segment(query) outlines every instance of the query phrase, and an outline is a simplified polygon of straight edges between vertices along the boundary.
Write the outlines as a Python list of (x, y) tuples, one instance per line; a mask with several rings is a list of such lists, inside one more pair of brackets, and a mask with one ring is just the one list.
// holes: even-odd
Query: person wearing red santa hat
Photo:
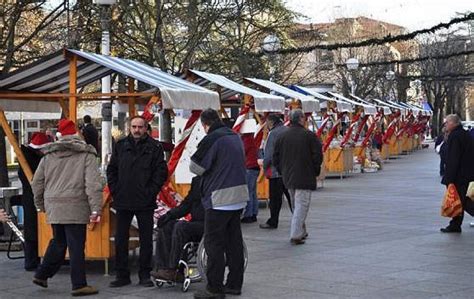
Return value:
[[(21, 166), (18, 171), (18, 175), (23, 187), (23, 192), (21, 196), (21, 201), (24, 213), (24, 234), (25, 238), (24, 249), (25, 256), (24, 267), (26, 271), (35, 271), (40, 262), (38, 255), (37, 212), (34, 203), (33, 193), (31, 188), (30, 183), (25, 174), (24, 170)], [(42, 149), (50, 143), (48, 138), (45, 133), (39, 132), (32, 133), (32, 135), (28, 145), (21, 145), (21, 150), (32, 172), (35, 172), (43, 156)]]
[(98, 290), (88, 285), (86, 280), (84, 251), (85, 247), (87, 226), (88, 222), (97, 222), (101, 213), (102, 195), (102, 186), (96, 158), (97, 153), (94, 147), (85, 143), (77, 133), (75, 123), (70, 120), (61, 120), (58, 125), (58, 130), (61, 136), (58, 141), (50, 144), (43, 149), (44, 155), (37, 168), (31, 185), (34, 195), (35, 206), (40, 211), (46, 213), (47, 223), (51, 224), (53, 232), (53, 237), (48, 246), (43, 261), (39, 266), (33, 279), (33, 283), (44, 288), (48, 287), (47, 280), (55, 275), (63, 263), (67, 250), (69, 250), (72, 291), (72, 296), (83, 296), (97, 294)]

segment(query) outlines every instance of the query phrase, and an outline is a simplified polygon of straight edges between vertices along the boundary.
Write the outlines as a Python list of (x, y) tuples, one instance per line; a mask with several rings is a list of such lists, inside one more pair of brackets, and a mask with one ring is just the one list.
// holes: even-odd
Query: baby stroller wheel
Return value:
[(162, 288), (164, 284), (164, 282), (162, 281), (155, 281), (155, 283), (158, 288)]
[(182, 291), (185, 292), (187, 292), (191, 283), (191, 279), (190, 278), (186, 278), (183, 283), (182, 287)]

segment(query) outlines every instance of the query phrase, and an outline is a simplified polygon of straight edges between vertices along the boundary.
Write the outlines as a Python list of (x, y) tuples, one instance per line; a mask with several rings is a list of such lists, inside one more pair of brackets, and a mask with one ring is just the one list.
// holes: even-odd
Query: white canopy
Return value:
[(375, 115), (377, 114), (377, 110), (375, 106), (371, 105), (364, 104), (362, 103), (356, 102), (341, 95), (336, 93), (330, 92), (328, 93), (337, 98), (338, 98), (343, 101), (350, 103), (354, 105), (362, 106), (366, 115)]
[(296, 99), (301, 101), (302, 105), (302, 110), (305, 112), (315, 112), (320, 111), (319, 101), (312, 97), (304, 95), (300, 93), (278, 84), (268, 80), (259, 79), (255, 78), (247, 78), (245, 79), (256, 84), (262, 86), (283, 96), (287, 98)]
[(343, 112), (353, 112), (353, 109), (351, 104), (332, 98), (326, 96), (318, 92), (313, 89), (296, 85), (295, 86), (296, 88), (318, 99), (326, 101), (320, 104), (321, 108), (327, 108), (327, 101), (332, 101), (336, 102), (337, 108), (338, 111)]
[(217, 84), (225, 89), (230, 90), (234, 92), (234, 94), (238, 93), (245, 94), (252, 96), (254, 100), (255, 108), (256, 112), (283, 112), (285, 108), (285, 100), (283, 97), (266, 93), (261, 92), (238, 83), (231, 80), (221, 75), (214, 74), (206, 72), (194, 70), (189, 71), (193, 73), (209, 82)]

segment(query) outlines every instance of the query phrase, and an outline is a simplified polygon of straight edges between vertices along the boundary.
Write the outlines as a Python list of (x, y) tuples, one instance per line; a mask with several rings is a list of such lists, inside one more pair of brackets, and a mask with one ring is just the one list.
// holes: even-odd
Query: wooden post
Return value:
[[(136, 110), (135, 103), (136, 105), (135, 97), (130, 97), (128, 100), (129, 112), (129, 116), (130, 118), (136, 115)], [(135, 91), (135, 82), (133, 78), (128, 78), (128, 93), (134, 93)]]
[(1, 108), (0, 111), (0, 124), (2, 127), (9, 142), (13, 147), (14, 151), (23, 170), (29, 182), (31, 182), (33, 178), (33, 173), (25, 157), (22, 152), (14, 134), (13, 133), (10, 126), (9, 125), (3, 110)]
[(69, 118), (69, 111), (68, 107), (63, 99), (59, 99), (59, 103), (61, 107), (62, 111), (62, 115), (63, 114), (65, 118)]
[(77, 95), (76, 97), (77, 89), (77, 57), (78, 56), (74, 55), (70, 58), (69, 69), (69, 93), (71, 94), (69, 97), (69, 119), (76, 123), (77, 119)]

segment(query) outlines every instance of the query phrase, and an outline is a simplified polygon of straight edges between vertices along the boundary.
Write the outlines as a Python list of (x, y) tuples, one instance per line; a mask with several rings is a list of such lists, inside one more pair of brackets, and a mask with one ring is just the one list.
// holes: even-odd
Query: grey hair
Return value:
[(304, 117), (304, 114), (302, 110), (300, 109), (293, 109), (295, 110), (291, 110), (289, 116), (291, 125), (292, 124), (298, 124), (300, 123), (300, 119)]
[(458, 125), (461, 125), (461, 118), (456, 114), (451, 114), (446, 116), (446, 121), (449, 120)]

